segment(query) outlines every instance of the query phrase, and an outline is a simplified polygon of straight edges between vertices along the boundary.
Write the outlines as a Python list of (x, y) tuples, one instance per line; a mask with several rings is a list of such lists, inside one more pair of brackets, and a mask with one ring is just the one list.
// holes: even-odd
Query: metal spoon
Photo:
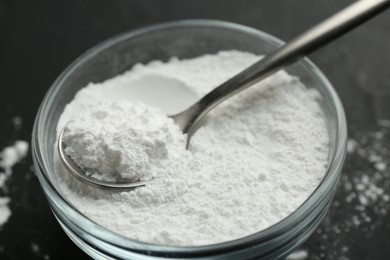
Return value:
[[(207, 113), (223, 101), (289, 65), (342, 35), (383, 11), (390, 6), (390, 0), (360, 0), (346, 8), (324, 21), (303, 33), (238, 74), (234, 76), (207, 94), (197, 102), (184, 111), (175, 115), (170, 116), (183, 132), (188, 134), (187, 141), (187, 147), (192, 136)], [(113, 190), (127, 190), (144, 185), (148, 182), (142, 181), (127, 183), (122, 183), (103, 181), (87, 176), (72, 160), (65, 152), (62, 136), (62, 131), (58, 139), (58, 145), (59, 157), (68, 171), (81, 181), (98, 188)]]

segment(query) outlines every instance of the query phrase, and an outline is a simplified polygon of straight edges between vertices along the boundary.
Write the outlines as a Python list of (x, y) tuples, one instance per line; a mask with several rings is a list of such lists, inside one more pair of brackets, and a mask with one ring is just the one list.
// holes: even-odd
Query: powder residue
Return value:
[[(287, 216), (306, 200), (324, 176), (327, 168), (329, 141), (323, 114), (319, 105), (320, 96), (317, 91), (307, 88), (295, 77), (281, 71), (226, 101), (210, 113), (200, 128), (192, 138), (188, 152), (179, 141), (173, 145), (156, 145), (165, 149), (168, 155), (155, 161), (160, 167), (153, 167), (155, 176), (151, 182), (144, 186), (128, 192), (110, 192), (90, 187), (73, 178), (64, 168), (56, 155), (55, 159), (60, 188), (69, 201), (87, 216), (104, 227), (131, 238), (152, 243), (171, 245), (205, 245), (239, 238), (257, 232), (274, 224)], [(166, 63), (155, 61), (145, 65), (138, 64), (130, 71), (101, 83), (92, 83), (79, 91), (72, 102), (68, 104), (58, 123), (57, 135), (67, 123), (85, 110), (111, 100), (108, 94), (125, 87), (131, 88), (133, 82), (139, 79), (158, 76), (167, 80), (173, 79), (180, 82), (200, 97), (233, 75), (257, 61), (260, 57), (252, 54), (235, 51), (226, 51), (213, 55), (208, 55), (186, 60), (173, 59)], [(151, 156), (145, 151), (154, 145), (142, 147), (150, 160)], [(146, 154), (140, 161), (131, 163), (146, 162)], [(136, 165), (130, 165), (129, 169), (138, 169)], [(143, 136), (133, 135), (142, 140)], [(128, 100), (123, 92), (123, 100)]]
[[(0, 185), (0, 189), (3, 193), (7, 192), (6, 182), (8, 178), (12, 175), (12, 167), (25, 157), (27, 154), (29, 145), (28, 142), (19, 140), (14, 143), (14, 145), (6, 147), (0, 152), (0, 170)], [(0, 197), (0, 226), (6, 223), (11, 215), (11, 211), (8, 205), (11, 200), (9, 197)]]
[(310, 250), (310, 259), (316, 260), (325, 259), (336, 259), (351, 260), (356, 258), (355, 248), (374, 245), (379, 248), (386, 245), (387, 241), (378, 239), (386, 230), (390, 212), (390, 120), (380, 120), (370, 129), (353, 131), (347, 143), (348, 153), (343, 171), (331, 209), (311, 239), (317, 243), (308, 243), (304, 246)]

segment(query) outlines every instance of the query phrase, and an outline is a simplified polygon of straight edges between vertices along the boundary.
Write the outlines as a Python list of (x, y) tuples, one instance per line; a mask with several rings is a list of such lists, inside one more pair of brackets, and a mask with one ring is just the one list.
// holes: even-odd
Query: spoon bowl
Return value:
[(86, 175), (84, 171), (66, 154), (65, 149), (65, 145), (63, 141), (63, 135), (64, 131), (61, 132), (58, 138), (58, 153), (61, 160), (66, 169), (75, 177), (79, 180), (90, 185), (94, 187), (101, 188), (109, 190), (126, 190), (135, 188), (146, 184), (150, 181), (125, 182), (113, 182), (102, 180), (97, 179)]

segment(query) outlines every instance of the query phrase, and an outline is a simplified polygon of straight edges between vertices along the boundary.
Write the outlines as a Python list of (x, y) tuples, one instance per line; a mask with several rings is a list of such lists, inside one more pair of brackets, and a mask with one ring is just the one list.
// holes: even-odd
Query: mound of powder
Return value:
[[(185, 150), (184, 138), (168, 126), (170, 134), (154, 132), (157, 127), (167, 127), (164, 122), (141, 123), (145, 132), (149, 123), (153, 125), (150, 129), (151, 133), (134, 133), (122, 137), (131, 146), (131, 137), (141, 141), (136, 145), (142, 155), (140, 160), (125, 165), (127, 174), (141, 165), (145, 172), (137, 176), (156, 176), (150, 183), (134, 190), (125, 192), (114, 192), (97, 189), (80, 182), (66, 171), (56, 155), (55, 158), (56, 173), (59, 177), (59, 188), (67, 199), (84, 214), (97, 223), (113, 231), (137, 240), (158, 244), (173, 245), (205, 245), (236, 239), (262, 230), (280, 221), (299, 207), (315, 189), (325, 174), (328, 162), (329, 139), (324, 117), (318, 101), (320, 97), (318, 92), (303, 85), (298, 78), (281, 71), (226, 101), (209, 113), (202, 126), (191, 139), (189, 150)], [(118, 92), (114, 100), (136, 100), (137, 96), (128, 95), (132, 87), (151, 77), (177, 81), (200, 97), (232, 76), (261, 58), (253, 54), (236, 51), (224, 51), (218, 53), (185, 60), (173, 59), (166, 63), (155, 61), (145, 65), (139, 64), (127, 72), (101, 83), (92, 83), (78, 92), (73, 101), (69, 103), (61, 116), (57, 128), (57, 134), (75, 117), (87, 109), (85, 121), (93, 120), (92, 107), (106, 106), (105, 113), (109, 113), (113, 103), (105, 103), (114, 99), (108, 93)], [(115, 112), (111, 116), (116, 117), (117, 122), (106, 121), (115, 124), (113, 132), (119, 136), (127, 134), (119, 127), (127, 120)], [(135, 108), (141, 108), (153, 118), (156, 110), (137, 103), (130, 103)], [(112, 164), (113, 168), (121, 164), (119, 159)], [(113, 141), (111, 136), (101, 139)], [(120, 148), (120, 141), (112, 142)], [(128, 105), (122, 102), (119, 107)], [(159, 88), (158, 81), (154, 87)], [(146, 114), (140, 117), (147, 118)]]
[(73, 119), (69, 121), (64, 130), (63, 140), (66, 146), (65, 152), (89, 175), (100, 180), (113, 181), (127, 181), (148, 180), (155, 176), (154, 168), (159, 168), (162, 160), (169, 160), (169, 146), (175, 145), (184, 149), (185, 137), (171, 119), (159, 109), (148, 106), (140, 102), (122, 101), (105, 101), (84, 110)]

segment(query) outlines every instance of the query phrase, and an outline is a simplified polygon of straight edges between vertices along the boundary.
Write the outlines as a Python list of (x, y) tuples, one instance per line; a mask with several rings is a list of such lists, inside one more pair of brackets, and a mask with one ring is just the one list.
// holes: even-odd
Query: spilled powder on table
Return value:
[[(382, 120), (377, 122), (377, 126), (375, 130), (367, 131), (356, 131), (347, 142), (347, 156), (342, 176), (338, 185), (336, 197), (331, 205), (330, 211), (311, 238), (317, 243), (307, 243), (303, 245), (306, 251), (309, 255), (308, 259), (313, 260), (326, 259), (350, 260), (354, 259), (350, 251), (357, 251), (355, 250), (350, 250), (375, 237), (384, 227), (387, 223), (390, 211), (390, 120)], [(360, 236), (364, 233), (364, 237)]]
[(390, 121), (386, 120), (378, 121), (379, 130), (363, 134), (357, 134), (355, 139), (349, 139), (347, 147), (350, 159), (362, 163), (361, 169), (348, 176), (344, 175), (342, 178), (343, 189), (349, 193), (345, 198), (345, 203), (354, 203), (354, 213), (348, 221), (348, 225), (357, 227), (364, 223), (368, 224), (368, 229), (372, 229), (380, 223), (373, 222), (373, 217), (378, 215), (385, 216), (390, 212), (390, 190), (388, 189), (390, 185)]
[[(0, 189), (4, 195), (8, 192), (6, 184), (7, 179), (12, 175), (12, 167), (23, 159), (27, 155), (29, 146), (28, 142), (19, 140), (15, 142), (12, 146), (5, 147), (0, 153)], [(0, 198), (0, 227), (6, 223), (11, 215), (11, 211), (8, 205), (11, 200), (9, 197), (5, 196)]]

